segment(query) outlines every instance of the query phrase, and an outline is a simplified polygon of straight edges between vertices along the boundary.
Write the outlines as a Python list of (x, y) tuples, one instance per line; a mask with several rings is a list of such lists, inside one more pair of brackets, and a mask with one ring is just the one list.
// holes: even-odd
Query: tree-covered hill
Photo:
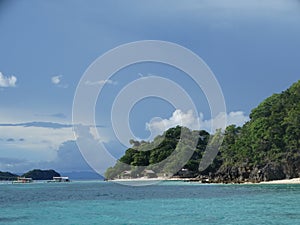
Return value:
[(10, 180), (8, 181), (12, 180), (16, 180), (18, 176), (18, 175), (8, 172), (1, 172), (0, 170), (0, 180)]
[(60, 175), (59, 173), (53, 170), (45, 170), (36, 169), (29, 171), (20, 176), (9, 172), (1, 172), (0, 170), (0, 180), (6, 180), (10, 181), (17, 180), (18, 177), (22, 177), (31, 178), (34, 180), (52, 180), (54, 176), (55, 177), (59, 177)]
[(60, 174), (57, 172), (53, 170), (46, 170), (34, 169), (22, 175), (22, 177), (32, 178), (34, 180), (52, 180), (54, 176), (55, 177), (60, 177)]
[[(113, 167), (108, 169), (105, 175), (107, 179), (112, 179), (120, 176), (122, 172), (130, 170), (131, 172), (131, 177), (137, 177), (142, 173), (144, 169), (149, 169), (155, 172), (160, 171), (167, 173), (177, 172), (179, 170), (178, 165), (189, 155), (188, 159), (184, 163), (190, 159), (188, 163), (185, 167), (187, 168), (196, 175), (198, 171), (199, 164), (210, 135), (205, 131), (192, 131), (187, 128), (177, 127), (168, 129), (163, 135), (158, 136), (151, 142), (140, 141), (142, 142), (130, 140), (133, 146), (126, 151), (124, 156), (120, 158), (119, 162)], [(191, 146), (197, 146), (195, 151), (189, 148)]]
[[(242, 182), (249, 181), (256, 182), (288, 178), (300, 177), (300, 80), (284, 91), (280, 94), (275, 94), (263, 101), (259, 106), (252, 110), (249, 121), (242, 127), (228, 126), (224, 132), (224, 139), (219, 152), (213, 163), (203, 171), (198, 170), (202, 157), (209, 140), (213, 139), (214, 135), (211, 135), (205, 131), (191, 131), (186, 128), (177, 127), (169, 129), (162, 135), (157, 137), (151, 142), (140, 142), (131, 140), (132, 148), (128, 149), (125, 154), (114, 167), (110, 168), (106, 171), (106, 178), (111, 179), (118, 177), (122, 177), (122, 173), (130, 171), (130, 177), (136, 177), (142, 173), (136, 166), (144, 166), (143, 168), (151, 169), (155, 172), (155, 164), (159, 163), (170, 156), (172, 152), (177, 151), (181, 138), (181, 133), (183, 129), (186, 135), (190, 137), (192, 143), (193, 139), (197, 138), (197, 146), (189, 161), (177, 175), (180, 176), (192, 176), (210, 182)], [(166, 166), (166, 170), (174, 166), (170, 160)], [(178, 149), (184, 149), (188, 148), (188, 144), (183, 147)]]
[(285, 91), (280, 94), (275, 94), (263, 101), (259, 106), (252, 110), (250, 117), (250, 121), (245, 124), (242, 128), (237, 128), (233, 126), (227, 127), (223, 144), (220, 152), (221, 154), (222, 165), (218, 171), (214, 171), (220, 178), (226, 176), (229, 181), (231, 176), (241, 181), (248, 179), (255, 181), (300, 177), (300, 80)]

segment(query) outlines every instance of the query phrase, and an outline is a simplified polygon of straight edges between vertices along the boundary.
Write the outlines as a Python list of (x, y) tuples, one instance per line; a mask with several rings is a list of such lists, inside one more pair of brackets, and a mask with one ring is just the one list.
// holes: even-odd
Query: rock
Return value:
[(279, 165), (273, 164), (267, 164), (262, 170), (262, 177), (263, 181), (267, 181), (276, 180), (285, 179), (286, 177), (286, 176), (283, 170), (283, 167)]

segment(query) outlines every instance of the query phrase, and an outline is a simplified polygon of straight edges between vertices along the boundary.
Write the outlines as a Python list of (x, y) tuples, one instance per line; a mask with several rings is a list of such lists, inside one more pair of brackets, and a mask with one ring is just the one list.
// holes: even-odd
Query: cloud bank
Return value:
[(23, 172), (38, 168), (41, 169), (54, 169), (60, 172), (73, 172), (88, 171), (93, 172), (93, 171), (84, 159), (79, 150), (77, 146), (75, 141), (67, 141), (62, 143), (61, 143), (56, 152), (56, 156), (50, 161), (45, 160), (35, 161), (30, 161), (30, 159), (20, 159), (12, 157), (0, 157), (0, 171), (5, 171), (18, 172), (23, 173)]
[(76, 140), (71, 125), (67, 124), (63, 124), (48, 122), (28, 122), (30, 123), (8, 124), (0, 124), (0, 129), (1, 137), (0, 141), (1, 157), (12, 158), (18, 157), (27, 160), (37, 161), (44, 160), (51, 160), (55, 157), (57, 150), (62, 143), (68, 140)]

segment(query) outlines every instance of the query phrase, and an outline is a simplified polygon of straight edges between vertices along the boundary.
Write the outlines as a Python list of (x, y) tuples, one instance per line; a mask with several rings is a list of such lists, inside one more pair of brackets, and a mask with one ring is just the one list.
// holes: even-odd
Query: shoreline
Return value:
[(300, 184), (300, 178), (292, 178), (294, 179), (288, 179), (278, 180), (268, 181), (264, 181), (257, 184)]
[[(179, 181), (195, 183), (200, 183), (201, 185), (201, 182), (199, 181), (195, 181), (190, 178), (166, 178), (162, 177), (152, 178), (146, 178), (142, 177), (144, 178), (134, 178), (122, 179), (106, 180), (109, 182), (121, 182), (119, 183), (126, 182), (150, 182), (169, 181)], [(203, 184), (246, 184), (300, 184), (300, 178), (295, 178), (291, 179), (276, 180), (268, 181), (264, 181), (256, 183), (254, 182), (234, 183), (202, 183)]]

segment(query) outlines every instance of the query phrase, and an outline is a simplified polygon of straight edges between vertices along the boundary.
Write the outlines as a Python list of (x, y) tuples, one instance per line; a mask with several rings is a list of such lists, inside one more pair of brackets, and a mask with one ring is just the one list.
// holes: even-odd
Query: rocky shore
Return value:
[(247, 182), (253, 183), (257, 183), (270, 181), (283, 180), (287, 180), (300, 177), (300, 157), (296, 160), (285, 164), (267, 163), (266, 165), (253, 167), (249, 166), (234, 167), (226, 166), (228, 167), (223, 166), (214, 173), (210, 172), (206, 174), (199, 175), (196, 177), (190, 180), (199, 181), (203, 183), (249, 183)]

